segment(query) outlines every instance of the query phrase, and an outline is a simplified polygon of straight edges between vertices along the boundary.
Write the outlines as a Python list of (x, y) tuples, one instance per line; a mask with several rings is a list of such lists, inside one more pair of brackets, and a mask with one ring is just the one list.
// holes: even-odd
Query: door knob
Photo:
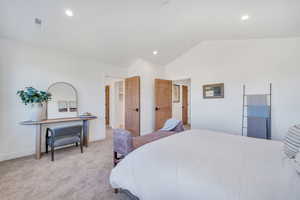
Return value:
[(157, 107), (155, 107), (155, 110), (158, 111), (160, 109), (157, 105)]
[(135, 111), (138, 112), (139, 112), (139, 108), (136, 108)]

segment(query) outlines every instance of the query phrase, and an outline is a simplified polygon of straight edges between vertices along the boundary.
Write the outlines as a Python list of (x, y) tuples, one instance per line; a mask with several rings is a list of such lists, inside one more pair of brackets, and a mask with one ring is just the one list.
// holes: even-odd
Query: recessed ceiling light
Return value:
[(158, 51), (153, 51), (153, 55), (157, 55), (158, 53)]
[(74, 15), (72, 10), (70, 9), (66, 9), (65, 12), (66, 15), (70, 17), (73, 17)]
[(242, 21), (245, 21), (250, 19), (250, 16), (248, 15), (243, 15), (241, 18)]

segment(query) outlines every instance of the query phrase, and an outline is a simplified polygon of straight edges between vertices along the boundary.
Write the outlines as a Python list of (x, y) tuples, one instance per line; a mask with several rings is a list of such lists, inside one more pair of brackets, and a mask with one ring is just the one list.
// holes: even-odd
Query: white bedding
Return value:
[(205, 130), (190, 130), (150, 143), (139, 148), (131, 153), (112, 170), (110, 180), (112, 187), (126, 189), (142, 200), (300, 200), (300, 178), (290, 161), (283, 156), (281, 142), (256, 139)]

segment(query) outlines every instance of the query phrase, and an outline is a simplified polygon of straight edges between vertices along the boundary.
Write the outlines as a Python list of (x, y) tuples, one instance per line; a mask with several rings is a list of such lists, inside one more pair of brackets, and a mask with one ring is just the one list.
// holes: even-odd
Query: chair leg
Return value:
[(114, 152), (113, 161), (113, 165), (116, 166), (117, 164), (118, 157), (117, 156), (117, 152)]
[(54, 148), (55, 147), (51, 146), (51, 161), (54, 161)]
[(76, 142), (76, 147), (78, 147), (78, 142)]
[(46, 142), (46, 152), (48, 155), (48, 148), (47, 139)]
[(82, 140), (80, 143), (81, 153), (83, 153), (83, 145)]
[(48, 152), (48, 135), (46, 133), (45, 142), (45, 148), (47, 154)]

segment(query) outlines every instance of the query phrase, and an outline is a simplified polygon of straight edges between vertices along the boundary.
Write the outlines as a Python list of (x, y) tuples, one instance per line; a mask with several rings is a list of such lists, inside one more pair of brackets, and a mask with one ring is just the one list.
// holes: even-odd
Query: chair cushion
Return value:
[(74, 136), (79, 136), (81, 134), (82, 130), (82, 125), (75, 125), (71, 126), (65, 126), (53, 128), (50, 129), (52, 130), (55, 137), (62, 137), (69, 136), (67, 137)]
[[(70, 137), (59, 137), (55, 138), (54, 143), (54, 147), (62, 146), (64, 145), (73, 144), (79, 142), (80, 142), (80, 137), (78, 136), (74, 136)], [(48, 142), (49, 146), (51, 143), (51, 139), (49, 139)]]
[(159, 130), (163, 131), (173, 131), (176, 127), (181, 121), (173, 118), (166, 120), (163, 127)]

